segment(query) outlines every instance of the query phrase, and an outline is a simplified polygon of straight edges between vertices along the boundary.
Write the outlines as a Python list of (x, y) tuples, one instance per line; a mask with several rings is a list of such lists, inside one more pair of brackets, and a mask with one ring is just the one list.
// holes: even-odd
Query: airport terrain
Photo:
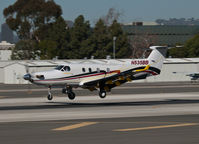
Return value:
[(50, 143), (93, 143), (97, 144), (106, 143), (126, 144), (131, 143), (138, 144), (142, 143), (153, 144), (168, 144), (166, 143), (174, 144), (178, 143), (183, 144), (199, 143), (199, 84), (186, 82), (174, 83), (129, 83), (115, 89), (104, 99), (100, 99), (97, 92), (92, 93), (87, 90), (74, 90), (77, 95), (76, 99), (72, 101), (67, 98), (67, 95), (61, 94), (60, 88), (53, 90), (54, 99), (51, 101), (46, 100), (47, 89), (43, 87), (32, 86), (28, 85), (1, 85), (0, 94), (0, 136), (1, 142), (5, 144), (10, 143)]

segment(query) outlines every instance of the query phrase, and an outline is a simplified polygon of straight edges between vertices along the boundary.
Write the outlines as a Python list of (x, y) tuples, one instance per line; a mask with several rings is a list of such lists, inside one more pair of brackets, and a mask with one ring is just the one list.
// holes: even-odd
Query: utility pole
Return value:
[(113, 59), (115, 59), (115, 42), (117, 38), (115, 35), (113, 38)]

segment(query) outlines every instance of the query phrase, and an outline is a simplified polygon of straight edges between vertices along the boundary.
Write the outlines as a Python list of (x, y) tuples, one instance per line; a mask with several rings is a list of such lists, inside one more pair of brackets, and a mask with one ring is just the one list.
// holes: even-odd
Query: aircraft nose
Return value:
[(27, 74), (26, 74), (22, 77), (26, 80), (29, 80), (30, 82), (31, 78), (31, 75), (29, 73)]

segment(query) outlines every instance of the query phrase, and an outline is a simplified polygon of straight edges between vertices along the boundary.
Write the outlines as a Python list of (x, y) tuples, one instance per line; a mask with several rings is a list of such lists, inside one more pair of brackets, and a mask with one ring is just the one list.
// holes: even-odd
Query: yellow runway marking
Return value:
[(122, 129), (117, 129), (112, 131), (118, 131), (122, 132), (131, 131), (146, 130), (154, 129), (167, 128), (178, 127), (191, 126), (198, 125), (198, 123), (182, 123), (182, 124), (168, 125), (157, 126), (147, 127), (134, 128)]
[(80, 123), (72, 125), (62, 127), (54, 129), (52, 130), (57, 131), (66, 131), (79, 128), (91, 125), (97, 124), (97, 122), (84, 122)]

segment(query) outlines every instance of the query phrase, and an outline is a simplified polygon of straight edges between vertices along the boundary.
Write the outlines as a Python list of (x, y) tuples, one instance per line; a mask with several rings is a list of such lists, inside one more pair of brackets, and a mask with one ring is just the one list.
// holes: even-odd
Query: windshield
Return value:
[(54, 69), (59, 70), (61, 70), (64, 66), (63, 65), (59, 65)]
[(71, 70), (69, 66), (59, 65), (54, 69), (61, 71), (70, 71)]

